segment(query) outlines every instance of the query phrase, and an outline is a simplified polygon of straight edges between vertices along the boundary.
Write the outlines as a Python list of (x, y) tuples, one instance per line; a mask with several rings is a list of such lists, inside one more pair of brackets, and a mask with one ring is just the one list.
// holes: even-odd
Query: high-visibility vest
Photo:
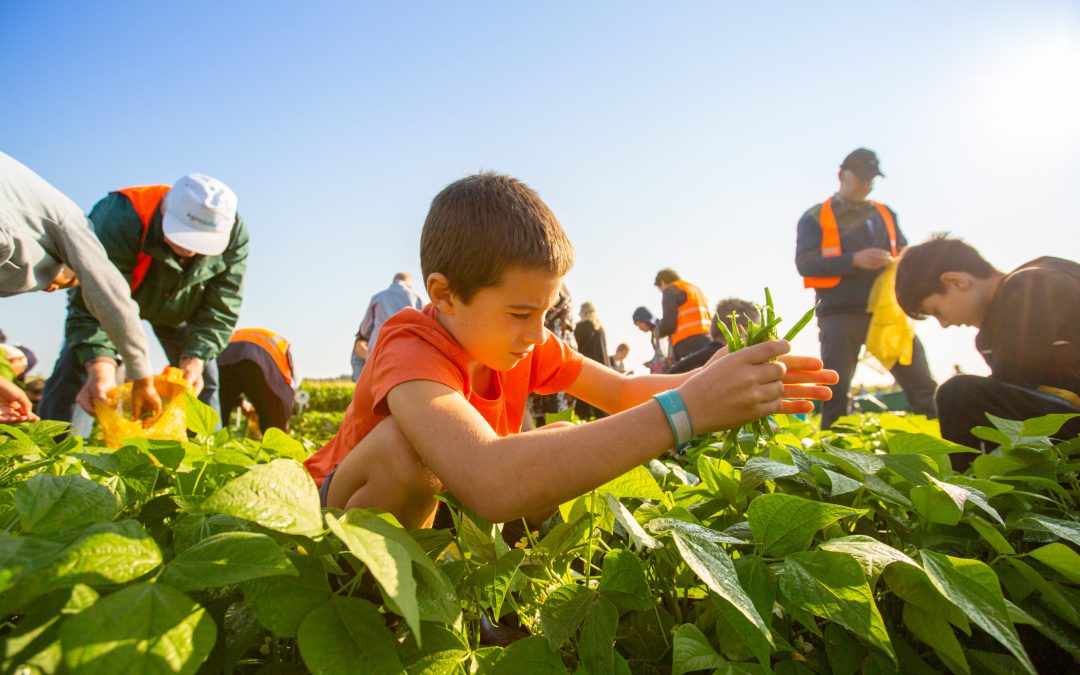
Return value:
[(131, 286), (131, 292), (133, 295), (145, 278), (153, 258), (142, 248), (148, 233), (150, 222), (158, 211), (165, 195), (172, 187), (167, 185), (150, 185), (126, 188), (113, 192), (124, 195), (132, 204), (142, 223), (142, 229), (139, 250), (137, 254), (135, 266), (132, 271)]
[[(829, 198), (822, 204), (819, 221), (822, 232), (821, 255), (825, 257), (835, 257), (841, 255), (841, 249), (840, 236), (836, 218)], [(889, 238), (891, 253), (894, 258), (898, 255), (896, 227), (894, 219), (889, 209), (880, 203), (867, 200), (879, 212), (885, 224)], [(841, 280), (841, 276), (833, 277), (804, 277), (804, 288), (831, 288), (837, 286)]]
[(686, 294), (686, 301), (678, 307), (678, 311), (675, 330), (670, 339), (673, 346), (690, 337), (701, 334), (706, 334), (710, 333), (711, 315), (706, 298), (697, 287), (684, 281), (678, 280), (671, 284)]
[(244, 328), (235, 330), (229, 343), (244, 342), (252, 343), (264, 349), (272, 358), (277, 368), (284, 378), (287, 384), (291, 385), (293, 380), (293, 369), (289, 343), (286, 339), (270, 330), (258, 328)]

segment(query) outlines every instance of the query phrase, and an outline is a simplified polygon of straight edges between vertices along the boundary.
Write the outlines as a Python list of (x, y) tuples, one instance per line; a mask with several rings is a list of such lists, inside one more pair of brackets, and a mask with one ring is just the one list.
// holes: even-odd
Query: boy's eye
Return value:
[(530, 313), (511, 313), (511, 316), (517, 319), (521, 320), (525, 320), (530, 317)]

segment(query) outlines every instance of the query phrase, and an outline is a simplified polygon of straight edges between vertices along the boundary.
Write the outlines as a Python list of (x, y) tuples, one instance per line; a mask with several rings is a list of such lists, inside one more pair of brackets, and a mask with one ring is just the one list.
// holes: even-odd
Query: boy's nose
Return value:
[(538, 345), (543, 343), (545, 339), (545, 328), (542, 320), (531, 325), (526, 332), (524, 337), (529, 344)]

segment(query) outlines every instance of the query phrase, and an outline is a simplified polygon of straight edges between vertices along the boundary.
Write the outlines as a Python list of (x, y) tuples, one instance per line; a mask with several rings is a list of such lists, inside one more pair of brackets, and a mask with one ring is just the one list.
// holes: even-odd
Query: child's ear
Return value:
[(941, 282), (948, 288), (954, 288), (961, 291), (966, 290), (971, 287), (971, 280), (970, 276), (962, 272), (945, 272), (940, 275)]
[(449, 281), (446, 276), (440, 273), (431, 273), (426, 280), (426, 289), (431, 302), (437, 310), (445, 314), (453, 314), (454, 302), (454, 298), (450, 288)]

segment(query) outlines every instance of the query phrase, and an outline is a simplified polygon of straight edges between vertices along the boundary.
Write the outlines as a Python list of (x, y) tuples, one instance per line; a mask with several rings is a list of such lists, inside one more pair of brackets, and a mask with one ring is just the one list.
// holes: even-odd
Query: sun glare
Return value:
[(984, 118), (996, 133), (1018, 140), (1073, 142), (1080, 140), (1080, 126), (1076, 122), (1080, 115), (1080, 34), (1074, 30), (1059, 29), (1050, 39), (1035, 40), (1014, 44), (984, 65), (979, 80), (984, 90), (979, 98), (985, 102)]

